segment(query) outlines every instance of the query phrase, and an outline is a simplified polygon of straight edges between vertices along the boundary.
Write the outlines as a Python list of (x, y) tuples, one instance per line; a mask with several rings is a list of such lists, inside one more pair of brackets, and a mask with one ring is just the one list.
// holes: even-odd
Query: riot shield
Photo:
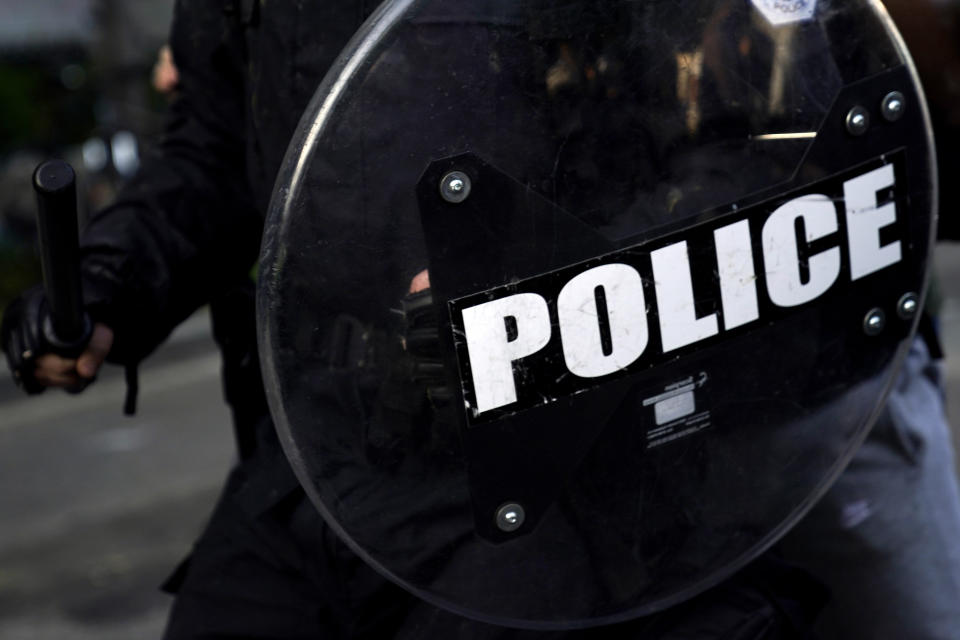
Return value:
[(733, 573), (774, 543), (825, 491), (851, 457), (880, 410), (918, 320), (934, 229), (935, 167), (926, 107), (909, 57), (879, 2), (867, 0), (483, 0), (398, 0), (385, 3), (360, 31), (317, 91), (286, 156), (267, 219), (259, 278), (260, 347), (271, 408), (284, 448), (310, 498), (336, 533), (369, 564), (403, 587), (434, 604), (484, 621), (529, 628), (579, 628), (643, 615), (689, 598)]

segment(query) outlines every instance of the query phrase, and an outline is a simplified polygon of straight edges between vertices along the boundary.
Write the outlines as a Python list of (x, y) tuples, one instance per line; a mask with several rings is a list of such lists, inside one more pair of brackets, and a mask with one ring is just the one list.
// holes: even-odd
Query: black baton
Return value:
[(83, 309), (79, 264), (77, 206), (75, 173), (69, 164), (61, 160), (49, 160), (39, 165), (32, 176), (38, 204), (38, 230), (43, 278), (48, 311), (43, 327), (44, 335), (55, 353), (64, 357), (78, 357), (91, 337), (92, 327), (90, 319)]

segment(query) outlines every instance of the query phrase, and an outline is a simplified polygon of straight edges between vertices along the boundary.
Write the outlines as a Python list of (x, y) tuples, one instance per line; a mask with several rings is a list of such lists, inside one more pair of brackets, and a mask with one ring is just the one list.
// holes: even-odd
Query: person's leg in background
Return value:
[(924, 342), (918, 338), (914, 342), (885, 408), (869, 437), (834, 486), (779, 545), (785, 558), (808, 569), (831, 589), (832, 599), (821, 616), (819, 630), (825, 640), (851, 639), (878, 640), (944, 640), (960, 638), (960, 502), (951, 435), (946, 421), (939, 363), (931, 358)]

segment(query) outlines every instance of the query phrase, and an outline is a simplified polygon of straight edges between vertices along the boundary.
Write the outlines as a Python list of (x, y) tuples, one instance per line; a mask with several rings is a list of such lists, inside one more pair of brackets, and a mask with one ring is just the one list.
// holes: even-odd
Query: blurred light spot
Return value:
[(93, 173), (101, 171), (106, 167), (108, 160), (108, 152), (105, 142), (100, 138), (91, 138), (83, 143), (82, 152), (83, 164), (87, 171)]
[(124, 177), (130, 177), (135, 174), (139, 166), (138, 144), (135, 137), (130, 131), (121, 131), (114, 134), (111, 140), (111, 148), (114, 166), (119, 174)]

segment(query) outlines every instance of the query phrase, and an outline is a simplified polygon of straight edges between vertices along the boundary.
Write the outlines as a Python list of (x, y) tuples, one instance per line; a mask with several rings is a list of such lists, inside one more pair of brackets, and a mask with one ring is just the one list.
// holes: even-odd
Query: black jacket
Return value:
[(263, 217), (277, 171), (298, 119), (328, 67), (362, 21), (367, 9), (364, 2), (269, 3), (223, 2), (178, 2), (170, 41), (181, 82), (157, 154), (146, 160), (136, 178), (125, 188), (114, 205), (94, 216), (82, 235), (82, 264), (85, 296), (92, 316), (114, 328), (116, 340), (110, 359), (123, 363), (137, 362), (153, 350), (189, 313), (249, 276), (258, 256)]

